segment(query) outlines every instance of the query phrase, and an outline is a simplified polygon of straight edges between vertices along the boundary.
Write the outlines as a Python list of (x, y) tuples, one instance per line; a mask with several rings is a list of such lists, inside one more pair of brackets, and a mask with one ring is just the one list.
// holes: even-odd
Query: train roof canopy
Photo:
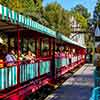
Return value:
[(63, 35), (61, 35), (61, 39), (64, 41), (69, 42), (67, 43), (73, 44), (80, 47), (85, 48), (87, 48), (85, 46), (81, 45), (78, 43), (72, 40), (67, 37), (66, 37)]
[[(0, 16), (2, 21), (6, 21), (9, 22), (10, 21), (13, 25), (12, 26), (10, 25), (6, 27), (11, 28), (9, 27), (13, 28), (13, 26), (18, 24), (19, 25), (22, 27), (37, 31), (48, 35), (56, 38), (56, 32), (38, 23), (34, 21), (29, 17), (24, 16), (18, 13), (17, 12), (10, 9), (0, 4)], [(6, 23), (2, 23), (0, 20), (0, 25), (4, 24), (3, 25), (4, 27), (6, 25), (4, 25)]]
[[(20, 14), (15, 11), (12, 10), (7, 7), (4, 6), (0, 4), (0, 31), (9, 32), (15, 31), (17, 28), (16, 26), (20, 27), (19, 28), (19, 30), (24, 30), (28, 29), (40, 32), (44, 34), (48, 35), (52, 37), (57, 38), (57, 32), (54, 31), (38, 23), (34, 21), (29, 17), (24, 16)], [(64, 41), (69, 43), (72, 44), (85, 48), (85, 47), (80, 45), (74, 41), (71, 40), (63, 35), (60, 35), (60, 38)]]

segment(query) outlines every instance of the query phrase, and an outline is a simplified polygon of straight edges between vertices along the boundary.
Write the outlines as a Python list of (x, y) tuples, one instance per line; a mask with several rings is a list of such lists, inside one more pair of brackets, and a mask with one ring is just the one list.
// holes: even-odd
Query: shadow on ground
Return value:
[(93, 75), (74, 75), (73, 77), (64, 83), (61, 87), (62, 88), (57, 89), (56, 92), (55, 92), (49, 97), (47, 97), (49, 98), (45, 100), (89, 100), (89, 98), (90, 98), (93, 86)]

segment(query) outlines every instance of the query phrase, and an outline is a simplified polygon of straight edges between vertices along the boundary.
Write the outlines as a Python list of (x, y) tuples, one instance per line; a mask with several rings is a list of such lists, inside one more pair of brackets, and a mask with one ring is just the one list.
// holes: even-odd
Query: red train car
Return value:
[(22, 15), (8, 8), (1, 5), (0, 6), (0, 99), (7, 100), (24, 100), (26, 96), (33, 92), (33, 93), (43, 86), (52, 82), (56, 81), (59, 77), (63, 75), (67, 72), (72, 70), (80, 65), (85, 63), (85, 47), (81, 46), (75, 42), (60, 34), (56, 36), (56, 32), (34, 21), (30, 18)]

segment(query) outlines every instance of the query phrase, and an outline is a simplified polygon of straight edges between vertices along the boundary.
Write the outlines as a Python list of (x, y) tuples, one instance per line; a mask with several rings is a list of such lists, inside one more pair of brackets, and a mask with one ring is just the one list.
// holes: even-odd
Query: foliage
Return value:
[(88, 12), (87, 7), (86, 9), (83, 5), (79, 4), (77, 5), (73, 8), (72, 9), (73, 14), (74, 13), (78, 12), (78, 13), (87, 19), (89, 18), (91, 14)]
[(44, 18), (43, 16), (44, 10), (42, 6), (42, 4), (43, 0), (0, 0), (0, 3), (18, 12), (26, 16), (29, 16), (34, 20), (44, 25), (47, 25), (48, 23)]
[(23, 15), (34, 16), (36, 15), (36, 11), (37, 12), (41, 9), (42, 5), (42, 0), (37, 0), (39, 1), (35, 4), (33, 0), (0, 0), (0, 3), (14, 10), (23, 14)]
[(87, 7), (86, 9), (83, 5), (79, 4), (77, 5), (73, 8), (72, 7), (71, 13), (75, 18), (80, 25), (81, 25), (81, 28), (86, 29), (88, 28), (88, 20), (90, 16), (90, 14), (87, 9)]
[[(95, 8), (94, 13), (93, 20), (94, 18), (94, 24), (97, 24), (100, 20), (100, 0), (98, 0), (98, 1)], [(100, 23), (99, 22), (99, 24), (100, 24)]]
[(61, 5), (56, 2), (48, 4), (44, 9), (42, 6), (42, 4), (43, 0), (0, 0), (0, 3), (14, 10), (23, 14), (24, 15), (30, 16), (32, 19), (56, 31), (62, 33), (68, 37), (71, 32), (70, 19), (72, 15), (73, 15), (80, 24), (82, 28), (86, 28), (87, 26), (87, 19), (90, 15), (87, 10), (86, 8), (81, 5), (78, 5), (71, 10), (72, 14), (69, 12), (65, 10), (61, 6)]
[(76, 13), (72, 13), (72, 14), (75, 18), (78, 23), (80, 24), (82, 29), (87, 29), (88, 25), (87, 23), (87, 19), (81, 15), (77, 12)]
[(90, 32), (90, 25), (88, 25), (92, 23), (89, 23), (90, 14), (87, 9), (88, 8), (86, 8), (82, 5), (78, 4), (80, 5), (76, 5), (71, 11), (71, 14), (74, 16), (77, 21), (81, 26), (81, 30), (85, 30), (86, 32), (86, 34), (84, 34), (85, 41), (86, 47), (91, 48), (93, 47), (93, 41), (91, 40), (93, 40), (92, 36)]
[(45, 8), (44, 17), (47, 21), (48, 23), (48, 27), (58, 32), (64, 33), (63, 34), (68, 36), (70, 33), (70, 29), (71, 31), (70, 27), (70, 23), (69, 19), (70, 15), (69, 12), (64, 10), (61, 6), (61, 5), (56, 2), (48, 4)]

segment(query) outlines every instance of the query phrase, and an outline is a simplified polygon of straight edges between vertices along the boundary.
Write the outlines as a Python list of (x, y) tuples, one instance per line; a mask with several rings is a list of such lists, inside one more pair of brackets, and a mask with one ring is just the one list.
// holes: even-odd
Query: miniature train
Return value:
[(45, 85), (55, 83), (59, 77), (60, 77), (66, 73), (85, 63), (85, 56), (86, 52), (85, 47), (71, 40), (63, 35), (52, 30), (34, 21), (30, 18), (22, 15), (2, 5), (0, 5), (0, 99), (9, 100), (24, 100), (26, 96), (33, 92), (33, 93), (37, 91), (37, 90)]

